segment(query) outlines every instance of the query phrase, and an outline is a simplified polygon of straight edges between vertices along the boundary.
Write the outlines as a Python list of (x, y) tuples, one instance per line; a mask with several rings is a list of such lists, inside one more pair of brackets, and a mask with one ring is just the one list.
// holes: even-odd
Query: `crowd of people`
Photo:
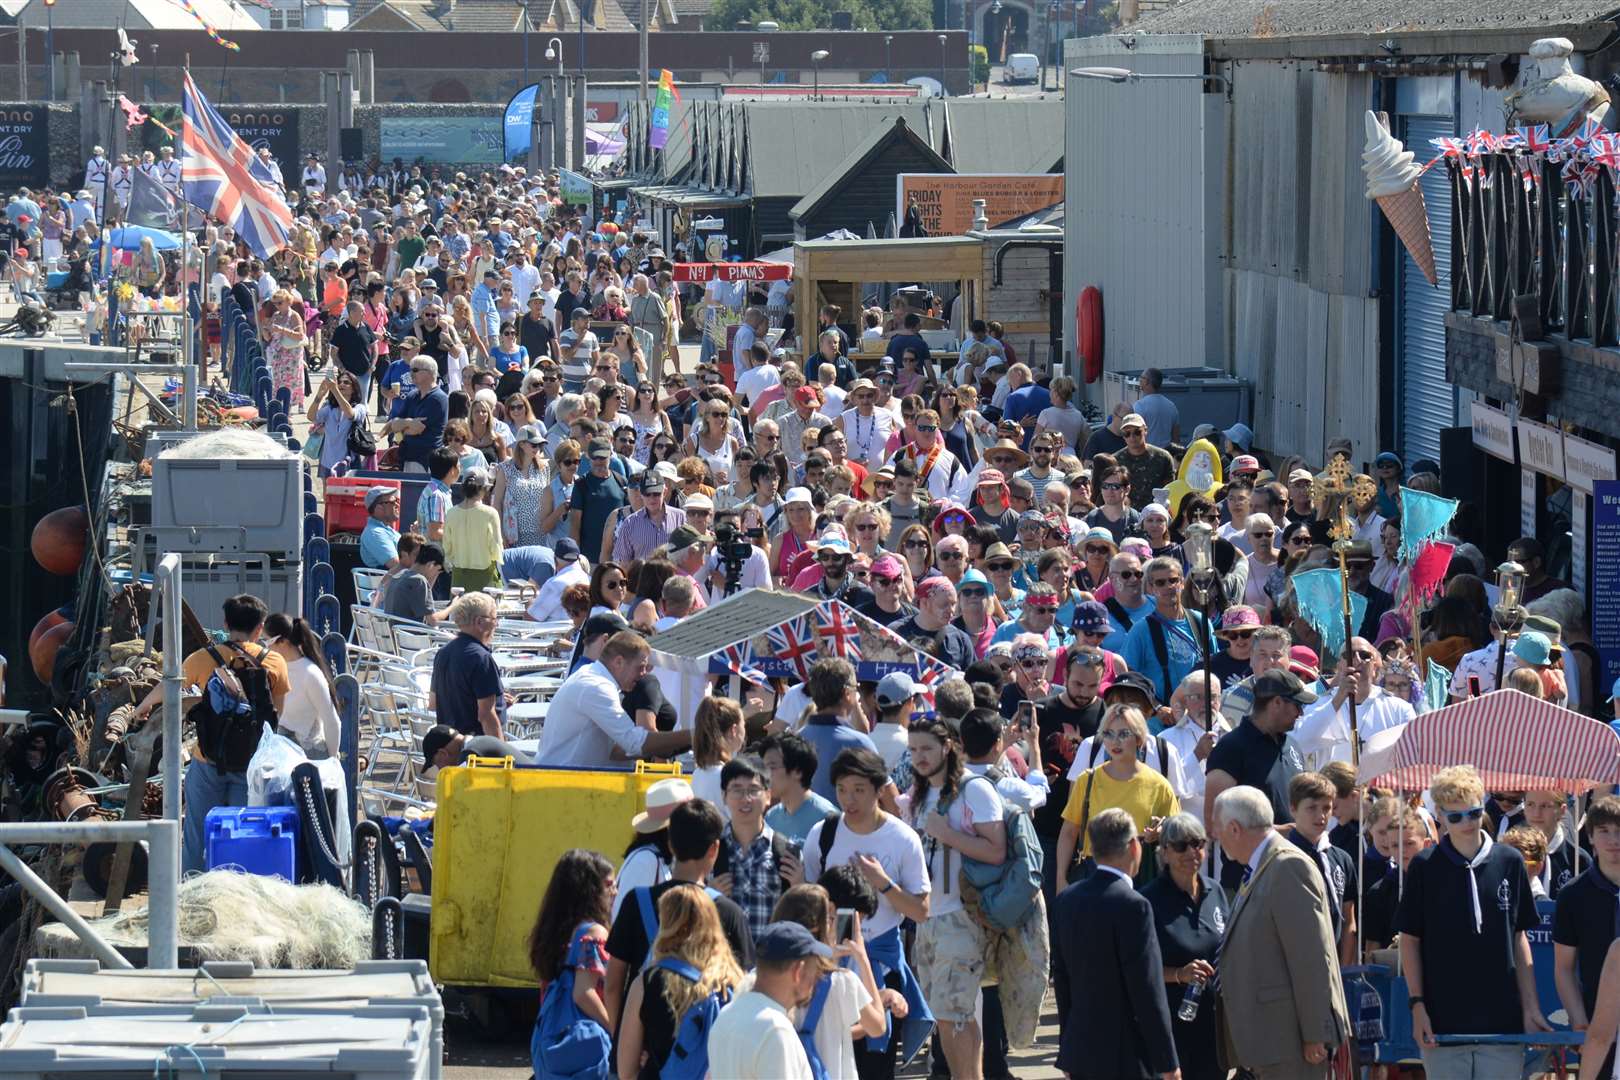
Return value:
[[(1341, 971), (1372, 947), (1399, 950), (1430, 1076), (1511, 1076), (1504, 1048), (1441, 1046), (1434, 1036), (1542, 1030), (1526, 942), (1540, 895), (1557, 901), (1558, 988), (1572, 1024), (1612, 1022), (1597, 995), (1620, 881), (1620, 801), (1597, 797), (1577, 815), (1546, 793), (1488, 792), (1461, 762), (1409, 799), (1359, 783), (1350, 744), (1502, 684), (1601, 721), (1612, 716), (1580, 594), (1558, 578), (1539, 539), (1522, 536), (1504, 553), (1525, 568), (1521, 610), (1504, 623), (1486, 555), (1462, 534), (1433, 601), (1414, 599), (1401, 550), (1402, 489), (1439, 493), (1439, 465), (1378, 452), (1343, 522), (1320, 474), (1364, 459), (1342, 439), (1318, 462), (1261, 453), (1243, 422), (1184, 430), (1158, 370), (1143, 371), (1133, 400), (1089, 421), (1073, 378), (1032, 368), (997, 324), (962, 318), (962, 347), (941, 363), (929, 341), (951, 303), (919, 290), (855, 315), (824, 306), (814, 328), (792, 325), (791, 283), (680, 285), (652, 237), (562, 202), (556, 180), (511, 169), (449, 177), (396, 164), (290, 190), (297, 217), (287, 248), (264, 260), (212, 223), (201, 235), (211, 326), (231, 303), (258, 328), (273, 382), (309, 415), (311, 463), (323, 477), (390, 468), (423, 485), (407, 520), (397, 485), (368, 489), (358, 557), (384, 574), (371, 602), (391, 616), (459, 631), (435, 656), (424, 770), (487, 753), (548, 766), (607, 768), (635, 759), (681, 759), (691, 775), (652, 785), (623, 852), (568, 851), (553, 870), (530, 943), (543, 995), (533, 1050), (540, 1078), (584, 1054), (599, 1076), (890, 1077), (932, 1033), (938, 1075), (1006, 1077), (1009, 1049), (1030, 1046), (1048, 987), (1055, 990), (1062, 1037), (1056, 1064), (1070, 1076), (1325, 1076), (1353, 1053)], [(819, 658), (806, 675), (688, 701), (651, 661), (649, 636), (750, 587), (841, 602), (953, 671), (927, 686), (902, 671), (869, 681), (845, 659)], [(568, 672), (532, 751), (509, 744), (490, 585), (532, 586), (531, 619), (567, 623)], [(1341, 650), (1325, 644), (1292, 584), (1341, 558), (1366, 611)], [(257, 654), (267, 612), (237, 597), (224, 613), (232, 636), (267, 673), (280, 710), (305, 652), (295, 623)], [(228, 803), (234, 774), (202, 769), (186, 800)], [(312, 750), (334, 738), (307, 677)], [(683, 362), (681, 341), (702, 336), (696, 363)], [(1437, 701), (1431, 665), (1452, 673)]]

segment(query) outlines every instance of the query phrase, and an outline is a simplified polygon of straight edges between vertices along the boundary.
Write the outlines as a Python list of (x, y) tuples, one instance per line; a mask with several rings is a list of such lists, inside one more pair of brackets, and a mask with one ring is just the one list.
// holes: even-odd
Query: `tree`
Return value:
[(713, 30), (732, 30), (741, 22), (775, 21), (782, 30), (801, 31), (830, 28), (833, 11), (850, 11), (855, 29), (878, 30), (900, 30), (929, 29), (933, 26), (932, 10), (929, 0), (715, 0), (704, 24)]

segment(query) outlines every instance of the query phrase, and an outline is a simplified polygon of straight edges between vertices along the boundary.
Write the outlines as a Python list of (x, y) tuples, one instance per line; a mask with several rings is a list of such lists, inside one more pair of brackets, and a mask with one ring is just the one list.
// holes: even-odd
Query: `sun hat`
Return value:
[(645, 794), (645, 810), (631, 817), (631, 826), (637, 833), (646, 834), (655, 833), (666, 827), (670, 816), (676, 807), (695, 798), (695, 794), (688, 780), (678, 778), (659, 780), (649, 786)]

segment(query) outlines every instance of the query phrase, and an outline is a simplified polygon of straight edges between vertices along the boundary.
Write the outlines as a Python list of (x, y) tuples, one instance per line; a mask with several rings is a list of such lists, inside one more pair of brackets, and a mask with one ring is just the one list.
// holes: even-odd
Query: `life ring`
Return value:
[(1104, 330), (1102, 293), (1096, 286), (1088, 286), (1082, 290), (1076, 305), (1076, 355), (1081, 364), (1084, 380), (1088, 384), (1100, 380), (1103, 370)]

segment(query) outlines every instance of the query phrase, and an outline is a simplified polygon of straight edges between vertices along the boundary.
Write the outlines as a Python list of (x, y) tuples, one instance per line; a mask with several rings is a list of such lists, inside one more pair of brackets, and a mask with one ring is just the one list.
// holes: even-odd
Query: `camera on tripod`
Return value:
[(716, 526), (715, 531), (717, 557), (725, 575), (725, 595), (730, 595), (738, 591), (742, 570), (754, 551), (753, 545), (745, 538), (740, 538), (734, 524), (727, 522)]

